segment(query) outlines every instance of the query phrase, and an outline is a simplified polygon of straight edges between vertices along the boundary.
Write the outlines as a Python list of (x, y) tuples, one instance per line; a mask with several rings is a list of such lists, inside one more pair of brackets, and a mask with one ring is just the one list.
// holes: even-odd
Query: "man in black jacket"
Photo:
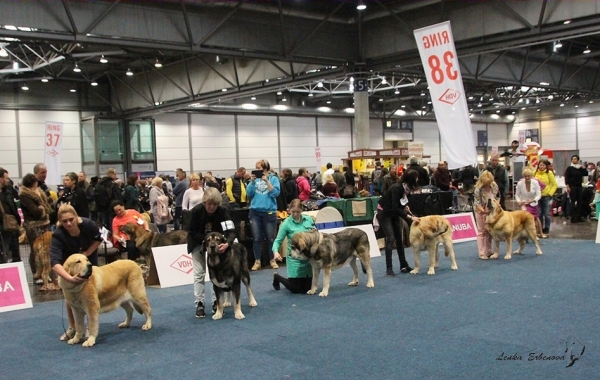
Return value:
[(587, 171), (580, 163), (580, 159), (578, 155), (573, 155), (571, 158), (571, 164), (565, 171), (565, 179), (566, 189), (570, 199), (571, 213), (571, 223), (577, 223), (582, 222), (582, 187), (583, 177), (588, 175)]
[[(0, 168), (0, 200), (4, 212), (9, 215), (13, 215), (20, 226), (21, 223), (21, 219), (14, 201), (14, 195), (12, 186), (12, 182), (9, 178), (8, 171), (3, 168)], [(2, 224), (2, 219), (3, 217), (2, 210), (0, 210), (0, 230), (2, 243), (2, 247), (0, 247), (0, 264), (8, 262), (8, 251), (12, 251), (12, 262), (16, 262), (21, 261), (18, 240), (18, 231), (14, 232), (4, 231)]]
[[(428, 171), (422, 167), (419, 163), (419, 159), (415, 156), (411, 156), (409, 159), (409, 165), (407, 169), (415, 170), (418, 174), (418, 183), (419, 187), (427, 186), (430, 184)], [(405, 170), (404, 173), (408, 173), (408, 170)]]
[(500, 195), (500, 204), (502, 209), (506, 210), (505, 201), (505, 196), (507, 192), (508, 178), (506, 170), (499, 162), (499, 154), (493, 154), (490, 159), (490, 164), (486, 168), (486, 170), (490, 171), (494, 177), (494, 180), (498, 186)]
[(117, 177), (116, 169), (110, 167), (106, 172), (106, 176), (99, 180), (95, 188), (94, 195), (97, 211), (102, 214), (101, 220), (102, 220), (105, 227), (110, 230), (112, 225), (112, 219), (115, 217), (114, 210), (110, 207), (112, 202), (116, 200), (123, 200), (121, 189), (119, 185), (115, 181)]

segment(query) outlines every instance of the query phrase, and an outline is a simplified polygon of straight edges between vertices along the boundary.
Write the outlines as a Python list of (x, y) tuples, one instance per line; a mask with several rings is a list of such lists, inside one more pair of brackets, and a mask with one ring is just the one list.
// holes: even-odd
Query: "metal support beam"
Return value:
[(113, 9), (121, 0), (115, 0), (109, 3), (111, 4), (107, 7), (107, 8), (100, 16), (96, 18), (92, 24), (83, 32), (83, 35), (88, 35)]
[(294, 46), (292, 48), (285, 56), (292, 56), (299, 48), (301, 46), (310, 38), (326, 23), (328, 19), (332, 16), (343, 6), (344, 6), (344, 2), (340, 2), (340, 4), (321, 21), (308, 35)]
[(207, 33), (198, 43), (200, 46), (204, 44), (225, 22), (235, 14), (244, 2), (244, 0), (238, 0), (238, 4), (218, 23), (214, 26), (212, 30)]

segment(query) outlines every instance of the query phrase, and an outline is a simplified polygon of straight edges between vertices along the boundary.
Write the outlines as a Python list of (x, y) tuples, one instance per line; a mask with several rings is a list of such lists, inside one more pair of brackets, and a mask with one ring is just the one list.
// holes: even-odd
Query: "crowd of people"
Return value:
[[(24, 176), (19, 187), (14, 185), (7, 170), (0, 168), (0, 213), (12, 216), (23, 227), (30, 245), (46, 231), (54, 230), (51, 248), (51, 262), (54, 272), (69, 282), (85, 281), (60, 269), (68, 253), (83, 252), (97, 265), (97, 249), (101, 241), (100, 227), (105, 227), (111, 231), (113, 244), (127, 254), (127, 259), (136, 260), (139, 256), (134, 243), (118, 228), (128, 223), (136, 223), (149, 230), (148, 219), (155, 224), (159, 233), (166, 233), (170, 224), (173, 230), (184, 229), (189, 232), (188, 248), (193, 260), (194, 295), (197, 318), (205, 317), (205, 300), (204, 281), (206, 270), (202, 241), (209, 232), (222, 232), (228, 241), (218, 249), (225, 251), (239, 236), (230, 214), (233, 209), (248, 209), (248, 222), (252, 232), (253, 270), (261, 270), (263, 251), (268, 251), (269, 266), (276, 270), (283, 259), (280, 248), (285, 238), (290, 241), (294, 233), (315, 228), (313, 219), (303, 214), (304, 203), (319, 193), (324, 197), (339, 198), (352, 198), (358, 195), (355, 176), (348, 167), (335, 167), (328, 162), (325, 172), (310, 174), (306, 168), (301, 168), (295, 173), (285, 168), (280, 175), (273, 171), (268, 161), (263, 159), (256, 162), (253, 171), (240, 166), (228, 179), (217, 178), (210, 172), (189, 174), (177, 168), (174, 184), (165, 174), (143, 180), (132, 174), (122, 184), (115, 169), (108, 169), (103, 178), (93, 177), (88, 181), (85, 173), (68, 172), (55, 193), (45, 183), (47, 168), (42, 164), (35, 165), (33, 172)], [(394, 276), (392, 255), (394, 247), (398, 254), (400, 273), (408, 273), (412, 270), (404, 254), (404, 248), (407, 244), (406, 229), (419, 218), (411, 213), (408, 195), (429, 186), (444, 191), (472, 193), (477, 227), (477, 246), (479, 259), (487, 260), (492, 254), (491, 237), (484, 227), (488, 200), (497, 198), (505, 210), (505, 198), (509, 191), (508, 170), (500, 164), (498, 155), (492, 155), (488, 164), (480, 167), (469, 166), (450, 172), (446, 161), (440, 161), (434, 170), (412, 156), (406, 165), (392, 165), (385, 169), (378, 161), (371, 177), (372, 192), (379, 196), (377, 221), (385, 241), (386, 276)], [(525, 165), (521, 179), (515, 186), (514, 199), (519, 207), (534, 215), (539, 238), (547, 238), (550, 232), (554, 195), (559, 187), (550, 161), (541, 161), (535, 169)], [(575, 224), (590, 215), (592, 206), (600, 212), (600, 161), (591, 173), (580, 162), (579, 156), (573, 154), (570, 165), (565, 172), (565, 212)], [(294, 293), (305, 293), (312, 284), (312, 272), (309, 263), (286, 256), (287, 278), (274, 272), (273, 287), (278, 291), (281, 284)], [(18, 239), (19, 232), (2, 227), (0, 236), (2, 240), (0, 263), (21, 261)], [(289, 216), (278, 225), (278, 211), (288, 211)], [(32, 273), (37, 273), (32, 248), (29, 260)], [(586, 175), (593, 186), (591, 192), (581, 182)], [(17, 199), (20, 204), (23, 220), (18, 212)], [(69, 339), (70, 329), (60, 339)]]

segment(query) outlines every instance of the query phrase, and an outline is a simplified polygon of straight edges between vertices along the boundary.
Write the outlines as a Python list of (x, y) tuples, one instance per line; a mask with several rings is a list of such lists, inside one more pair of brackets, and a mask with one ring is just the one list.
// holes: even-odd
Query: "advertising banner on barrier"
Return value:
[(476, 240), (477, 236), (477, 229), (473, 213), (466, 213), (443, 215), (450, 223), (452, 227), (452, 239), (454, 243)]
[(23, 262), (0, 264), (0, 313), (4, 312), (32, 307), (32, 302), (26, 277)]
[(45, 125), (45, 156), (44, 163), (47, 168), (47, 176), (45, 182), (51, 185), (57, 185), (62, 184), (63, 175), (61, 173), (62, 146), (63, 132), (63, 123), (59, 122), (53, 122), (47, 121)]
[(430, 94), (442, 141), (447, 157), (450, 169), (455, 169), (477, 163), (477, 156), (474, 138), (470, 120), (461, 73), (453, 39), (450, 22), (449, 21), (415, 30), (414, 34), (426, 76)]

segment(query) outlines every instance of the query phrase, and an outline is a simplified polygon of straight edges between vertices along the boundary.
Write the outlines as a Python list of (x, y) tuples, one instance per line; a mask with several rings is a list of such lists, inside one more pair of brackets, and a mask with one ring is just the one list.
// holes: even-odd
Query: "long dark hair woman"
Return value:
[(78, 215), (85, 217), (89, 217), (90, 213), (85, 191), (80, 187), (77, 186), (78, 180), (77, 174), (73, 172), (68, 172), (63, 179), (64, 191), (63, 195), (57, 200), (55, 205), (56, 211), (63, 204), (70, 204), (74, 208)]
[(418, 186), (418, 181), (419, 175), (417, 171), (410, 170), (403, 175), (401, 181), (393, 184), (379, 200), (378, 205), (377, 219), (385, 237), (386, 275), (391, 276), (395, 275), (392, 264), (392, 253), (394, 242), (396, 242), (396, 248), (400, 263), (400, 273), (409, 273), (412, 269), (406, 260), (404, 251), (403, 224), (400, 218), (404, 219), (409, 226), (414, 221), (420, 220), (411, 214), (409, 208), (407, 195), (414, 191)]
[(137, 175), (133, 174), (127, 177), (127, 183), (124, 192), (124, 205), (125, 209), (133, 209), (140, 212), (144, 211), (139, 199), (140, 195), (140, 191), (137, 185), (137, 181), (138, 179)]

